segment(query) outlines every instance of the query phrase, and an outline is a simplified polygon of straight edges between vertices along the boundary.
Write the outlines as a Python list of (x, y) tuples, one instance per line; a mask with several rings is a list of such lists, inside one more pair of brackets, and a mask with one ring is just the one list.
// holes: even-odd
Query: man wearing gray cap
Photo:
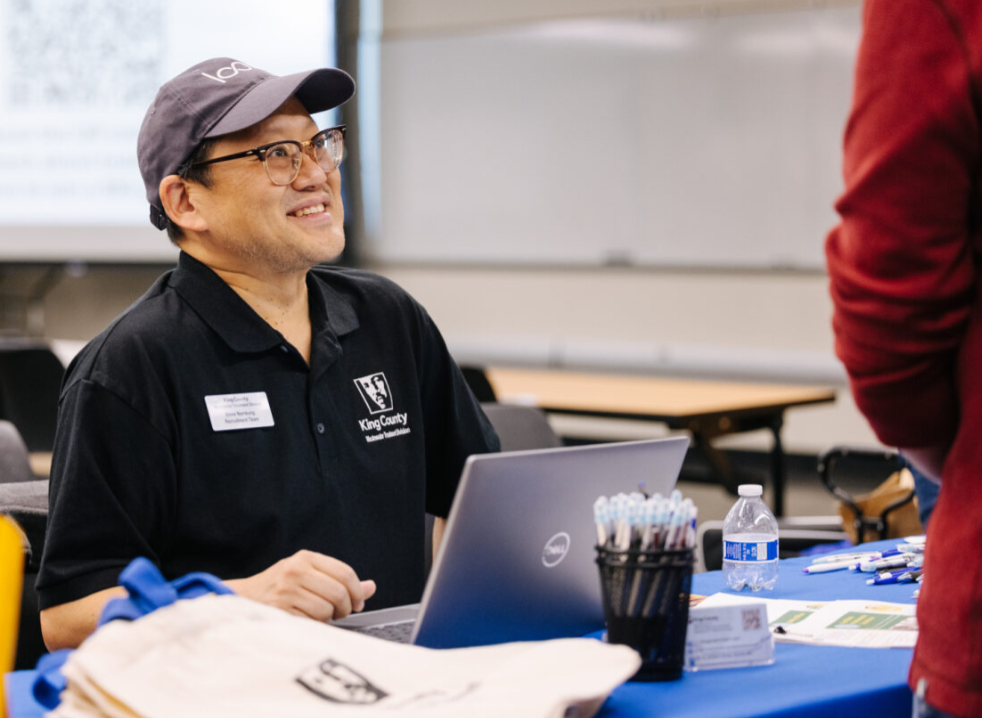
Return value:
[[(342, 70), (322, 69), (280, 78), (231, 58), (215, 58), (191, 68), (163, 86), (145, 116), (137, 147), (153, 224), (181, 248), (180, 262), (79, 354), (65, 375), (52, 468), (49, 525), (37, 586), (44, 637), (50, 649), (76, 645), (93, 630), (102, 605), (123, 590), (115, 587), (120, 571), (136, 556), (147, 556), (171, 579), (192, 571), (213, 572), (244, 596), (322, 621), (370, 606), (379, 608), (418, 601), (424, 584), (424, 514), (446, 517), (467, 455), (498, 450), (498, 440), (424, 309), (394, 284), (367, 272), (316, 266), (337, 258), (344, 245), (339, 165), (343, 156), (344, 126), (319, 130), (309, 115), (335, 107), (352, 97), (355, 83)], [(443, 526), (437, 519), (434, 544)]]

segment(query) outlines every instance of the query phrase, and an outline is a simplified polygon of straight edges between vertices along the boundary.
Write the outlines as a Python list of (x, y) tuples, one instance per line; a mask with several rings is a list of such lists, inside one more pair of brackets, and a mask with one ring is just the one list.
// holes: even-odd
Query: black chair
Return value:
[(564, 445), (562, 441), (549, 424), (546, 414), (537, 407), (486, 402), (481, 407), (500, 438), (502, 451), (514, 451), (531, 449), (554, 448)]
[[(819, 455), (818, 466), (819, 475), (823, 484), (848, 510), (842, 517), (851, 516), (852, 524), (850, 528), (857, 542), (888, 539), (891, 517), (902, 516), (904, 512), (894, 513), (905, 508), (913, 515), (913, 508), (909, 506), (915, 501), (916, 493), (913, 487), (906, 490), (899, 487), (883, 500), (871, 502), (868, 495), (865, 500), (845, 488), (842, 484), (846, 472), (841, 468), (852, 463), (853, 474), (858, 470), (875, 477), (876, 484), (905, 467), (898, 451), (877, 448), (836, 446)], [(910, 530), (923, 530), (918, 521)], [(834, 480), (838, 468), (840, 476)], [(870, 509), (875, 502), (876, 508)]]
[(48, 346), (40, 345), (27, 345), (19, 342), (14, 344), (0, 344), (0, 419), (5, 419), (16, 425), (30, 452), (50, 452), (53, 448), (60, 388), (64, 374), (63, 364)]
[(0, 420), (0, 483), (13, 483), (31, 481), (36, 478), (31, 469), (27, 447), (17, 428), (10, 421)]
[[(848, 535), (842, 530), (841, 519), (837, 516), (810, 516), (808, 517), (783, 517), (778, 519), (779, 531), (779, 558), (789, 558), (797, 556), (803, 551), (824, 543), (839, 543), (848, 539)], [(718, 570), (722, 569), (723, 544), (722, 533), (723, 521), (706, 521), (699, 524), (697, 533), (696, 572)]]
[[(779, 518), (780, 558), (793, 557), (822, 543), (859, 542), (887, 538), (888, 522), (893, 513), (914, 501), (914, 489), (901, 492), (897, 498), (888, 502), (874, 515), (866, 515), (857, 502), (860, 498), (852, 492), (869, 491), (902, 467), (898, 452), (886, 449), (837, 446), (822, 453), (818, 458), (817, 469), (821, 482), (830, 493), (852, 512), (854, 526), (844, 526), (843, 515), (823, 516), (787, 517)], [(697, 570), (716, 570), (722, 567), (722, 521), (708, 521), (700, 524), (697, 534)], [(854, 529), (851, 535), (846, 529)]]
[(483, 368), (481, 367), (469, 365), (462, 365), (460, 368), (466, 382), (473, 393), (479, 402), (495, 402), (497, 399), (494, 390), (489, 381)]

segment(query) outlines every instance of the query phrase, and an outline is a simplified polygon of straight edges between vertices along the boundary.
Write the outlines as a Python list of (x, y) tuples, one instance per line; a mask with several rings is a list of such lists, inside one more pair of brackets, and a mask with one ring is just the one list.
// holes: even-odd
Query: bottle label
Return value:
[(724, 560), (748, 562), (759, 562), (775, 560), (778, 558), (778, 539), (774, 539), (767, 541), (751, 542), (724, 540)]

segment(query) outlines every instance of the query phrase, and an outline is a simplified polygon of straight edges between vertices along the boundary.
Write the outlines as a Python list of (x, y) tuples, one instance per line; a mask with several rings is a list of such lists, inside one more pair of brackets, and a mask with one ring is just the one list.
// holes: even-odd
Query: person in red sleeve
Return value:
[(826, 246), (837, 353), (847, 369), (856, 403), (884, 444), (899, 447), (910, 462), (943, 485), (928, 531), (925, 581), (917, 609), (920, 632), (909, 675), (909, 684), (916, 693), (915, 715), (982, 716), (982, 305), (982, 287), (977, 270), (982, 257), (982, 4), (976, 0), (866, 0), (852, 109), (845, 133), (844, 194), (836, 206), (842, 221), (829, 235)]

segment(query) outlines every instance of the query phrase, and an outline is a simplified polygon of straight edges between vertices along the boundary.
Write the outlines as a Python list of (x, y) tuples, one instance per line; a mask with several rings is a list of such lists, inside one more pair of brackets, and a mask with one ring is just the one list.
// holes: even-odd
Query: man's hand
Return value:
[(361, 581), (351, 567), (336, 559), (312, 551), (303, 550), (278, 562), (265, 571), (247, 578), (225, 581), (238, 594), (250, 599), (323, 622), (338, 618), (363, 610), (365, 601), (376, 592), (376, 583), (370, 580)]

